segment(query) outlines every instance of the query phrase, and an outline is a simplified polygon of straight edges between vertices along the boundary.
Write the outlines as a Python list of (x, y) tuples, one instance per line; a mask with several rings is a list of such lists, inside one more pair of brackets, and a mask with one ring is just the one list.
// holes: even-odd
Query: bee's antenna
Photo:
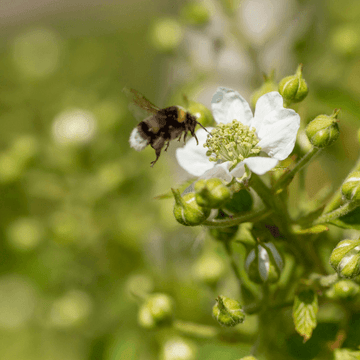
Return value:
[(196, 123), (201, 126), (207, 133), (211, 135), (211, 133), (199, 122)]

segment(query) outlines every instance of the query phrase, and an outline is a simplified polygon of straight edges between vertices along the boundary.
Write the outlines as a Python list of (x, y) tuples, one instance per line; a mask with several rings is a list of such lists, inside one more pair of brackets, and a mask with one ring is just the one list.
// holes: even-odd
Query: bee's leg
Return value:
[(198, 146), (199, 144), (199, 142), (197, 137), (195, 133), (191, 134), (195, 137), (197, 144)]
[(180, 142), (182, 135), (181, 133), (179, 137), (178, 138), (179, 143)]
[(166, 147), (164, 151), (167, 151), (168, 147), (169, 147), (170, 141), (168, 141), (166, 145)]
[(186, 142), (187, 130), (186, 132), (185, 130), (183, 138), (184, 142), (185, 145)]
[(163, 137), (158, 137), (151, 145), (155, 151), (156, 157), (156, 159), (150, 163), (152, 168), (157, 161), (160, 156), (161, 151), (165, 144), (165, 141)]

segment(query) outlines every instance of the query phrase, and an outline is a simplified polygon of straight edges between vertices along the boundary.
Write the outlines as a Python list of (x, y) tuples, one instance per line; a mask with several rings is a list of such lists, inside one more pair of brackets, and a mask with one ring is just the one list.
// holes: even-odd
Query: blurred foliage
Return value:
[[(61, 10), (20, 21), (14, 21), (3, 33), (0, 43), (0, 187), (1, 195), (0, 218), (0, 346), (3, 359), (127, 360), (169, 358), (167, 346), (172, 342), (188, 348), (194, 358), (230, 360), (248, 355), (257, 323), (249, 317), (236, 331), (243, 342), (198, 340), (178, 339), (173, 331), (148, 332), (138, 327), (136, 299), (152, 292), (166, 292), (175, 299), (177, 318), (215, 326), (211, 313), (215, 295), (222, 293), (237, 297), (236, 285), (223, 249), (202, 230), (180, 228), (172, 214), (173, 200), (154, 200), (182, 178), (177, 174), (172, 153), (163, 154), (153, 170), (149, 166), (154, 157), (152, 148), (138, 153), (129, 148), (128, 137), (136, 122), (128, 110), (122, 90), (125, 84), (139, 90), (159, 106), (181, 100), (184, 92), (190, 99), (206, 89), (233, 82), (250, 94), (259, 84), (262, 75), (254, 69), (245, 77), (240, 76), (235, 67), (222, 70), (232, 55), (226, 51), (216, 63), (226, 36), (211, 29), (211, 17), (222, 11), (213, 1), (200, 16), (210, 16), (210, 24), (205, 33), (210, 41), (209, 54), (214, 57), (215, 66), (192, 55), (189, 37), (200, 37), (196, 19), (184, 26), (179, 18), (181, 3), (159, 1), (154, 3), (143, 1), (120, 1), (108, 11), (96, 11), (102, 4), (84, 3), (67, 15)], [(308, 98), (297, 110), (305, 124), (320, 113), (330, 113), (335, 108), (341, 108), (341, 139), (313, 164), (306, 180), (310, 198), (325, 184), (336, 189), (358, 155), (359, 146), (355, 133), (359, 126), (360, 108), (360, 3), (356, 1), (294, 0), (292, 14), (284, 15), (297, 32), (287, 43), (287, 56), (274, 66), (269, 60), (260, 66), (265, 73), (274, 67), (292, 69), (302, 61), (310, 92)], [(286, 319), (290, 314), (283, 314), (282, 335), (269, 340), (288, 349), (287, 359), (327, 359), (339, 326), (335, 311), (315, 329), (313, 338), (304, 346)], [(195, 265), (205, 257), (217, 263), (224, 280), (216, 281), (208, 274), (209, 288), (198, 280), (207, 276)], [(360, 317), (358, 312), (351, 320), (351, 332), (343, 345), (350, 348), (358, 345)], [(283, 24), (273, 31), (268, 41), (274, 41), (290, 29)], [(339, 229), (331, 228), (332, 246), (339, 241)], [(333, 171), (333, 159), (341, 161), (342, 167)], [(332, 252), (324, 246), (324, 259)], [(240, 248), (238, 256), (242, 262), (245, 257)], [(274, 352), (275, 359), (284, 359), (281, 354)], [(66, 2), (60, 2), (60, 8), (67, 9)], [(209, 106), (212, 92), (206, 92)], [(263, 2), (275, 5), (275, 0)], [(281, 69), (279, 77), (287, 74)], [(251, 1), (242, 1), (243, 7)]]

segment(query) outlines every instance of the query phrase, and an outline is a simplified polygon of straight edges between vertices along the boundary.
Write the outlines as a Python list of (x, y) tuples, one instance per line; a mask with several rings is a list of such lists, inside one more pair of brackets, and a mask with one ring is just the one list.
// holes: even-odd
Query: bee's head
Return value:
[(193, 132), (195, 131), (196, 125), (198, 125), (204, 129), (205, 131), (209, 133), (207, 129), (199, 122), (197, 121), (197, 117), (195, 115), (188, 113), (187, 114), (187, 121), (189, 130)]

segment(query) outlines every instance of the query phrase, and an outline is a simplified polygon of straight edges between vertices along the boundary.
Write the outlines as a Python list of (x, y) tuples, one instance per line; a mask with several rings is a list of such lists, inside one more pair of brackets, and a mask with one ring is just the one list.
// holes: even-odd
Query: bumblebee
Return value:
[(137, 151), (141, 151), (149, 144), (155, 151), (156, 159), (151, 162), (151, 168), (156, 163), (164, 146), (166, 152), (169, 146), (170, 141), (176, 138), (180, 141), (183, 135), (184, 143), (188, 132), (195, 138), (198, 145), (198, 140), (195, 134), (195, 128), (198, 124), (206, 130), (196, 119), (196, 117), (188, 112), (180, 106), (172, 106), (162, 109), (158, 108), (137, 91), (133, 89), (124, 88), (124, 92), (131, 98), (130, 108), (136, 117), (140, 116), (144, 117), (144, 112), (147, 117), (138, 124), (131, 133), (129, 140), (130, 146)]

